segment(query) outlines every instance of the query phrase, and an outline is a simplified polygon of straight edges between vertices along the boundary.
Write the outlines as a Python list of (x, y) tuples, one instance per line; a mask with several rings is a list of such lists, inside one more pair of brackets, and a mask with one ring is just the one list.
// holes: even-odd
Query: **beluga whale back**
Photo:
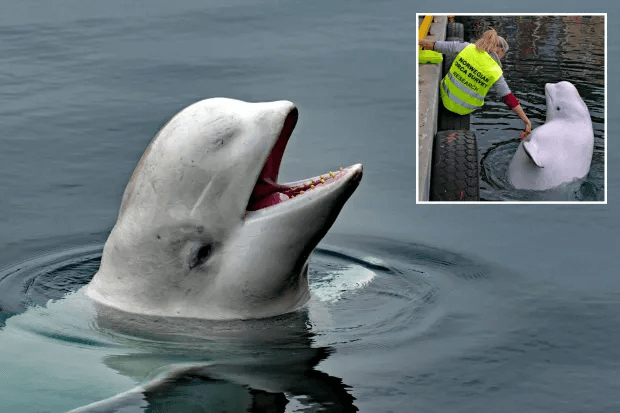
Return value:
[(530, 136), (525, 140), (521, 142), (509, 165), (508, 172), (508, 180), (515, 188), (520, 189), (546, 190), (576, 179), (585, 177), (589, 171), (593, 153), (594, 139), (592, 123), (588, 109), (574, 85), (567, 81), (563, 81), (558, 83), (545, 85), (547, 115), (545, 124), (533, 130)]
[(298, 118), (298, 110), (292, 102), (249, 103), (225, 98), (214, 98), (197, 102), (179, 112), (164, 126), (150, 143), (130, 179), (123, 196), (118, 217), (104, 247), (100, 268), (87, 287), (87, 295), (98, 304), (128, 312), (148, 315), (216, 319), (262, 318), (293, 311), (306, 303), (310, 295), (307, 276), (309, 255), (326, 233), (361, 180), (363, 165), (358, 164), (311, 178), (284, 184), (277, 182), (281, 160)]

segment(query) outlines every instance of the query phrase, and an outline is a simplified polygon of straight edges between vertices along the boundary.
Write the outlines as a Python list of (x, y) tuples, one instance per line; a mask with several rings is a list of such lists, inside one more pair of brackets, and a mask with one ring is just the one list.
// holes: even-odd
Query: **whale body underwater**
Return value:
[(309, 255), (329, 229), (361, 180), (363, 166), (358, 164), (295, 182), (278, 183), (277, 179), (284, 151), (298, 119), (298, 110), (291, 101), (251, 103), (225, 98), (213, 98), (197, 102), (180, 111), (153, 138), (135, 169), (124, 192), (117, 220), (105, 244), (99, 269), (87, 287), (86, 293), (96, 304), (127, 312), (148, 315), (214, 319), (245, 319), (269, 317), (293, 311), (304, 305), (310, 297), (307, 274)]
[(541, 126), (534, 129), (528, 138), (520, 143), (509, 165), (508, 172), (508, 182), (518, 189), (546, 190), (574, 180), (585, 177), (589, 171), (593, 153), (594, 143), (594, 136), (591, 118), (587, 107), (583, 101), (574, 85), (567, 81), (563, 81), (555, 84), (546, 84), (545, 89), (547, 112), (546, 122)]

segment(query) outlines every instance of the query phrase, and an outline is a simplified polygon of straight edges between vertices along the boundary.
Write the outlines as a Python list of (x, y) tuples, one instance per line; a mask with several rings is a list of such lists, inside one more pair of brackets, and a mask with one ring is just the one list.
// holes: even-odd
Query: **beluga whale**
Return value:
[(586, 176), (590, 168), (593, 153), (594, 139), (592, 123), (588, 109), (574, 85), (567, 81), (563, 81), (553, 84), (546, 84), (545, 89), (547, 113), (546, 122), (541, 126), (534, 129), (528, 138), (520, 143), (509, 165), (508, 172), (508, 182), (518, 189), (546, 190)]
[(290, 101), (251, 103), (225, 98), (212, 98), (197, 102), (183, 109), (169, 120), (151, 141), (131, 177), (124, 192), (117, 220), (104, 246), (99, 270), (87, 286), (86, 294), (98, 305), (127, 312), (148, 315), (222, 320), (263, 318), (294, 311), (304, 305), (310, 297), (307, 274), (309, 255), (332, 225), (346, 202), (356, 189), (362, 177), (363, 166), (358, 164), (294, 182), (282, 183), (277, 182), (281, 162), (288, 141), (298, 120), (298, 108)]

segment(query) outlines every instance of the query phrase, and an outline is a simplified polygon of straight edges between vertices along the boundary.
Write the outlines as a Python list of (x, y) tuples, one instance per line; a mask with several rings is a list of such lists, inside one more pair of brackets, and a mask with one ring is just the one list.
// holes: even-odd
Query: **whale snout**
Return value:
[(279, 101), (273, 102), (274, 106), (281, 108), (282, 112), (288, 113), (294, 110), (296, 111), (297, 109), (296, 105), (292, 102), (287, 100), (283, 100)]
[(296, 106), (293, 102), (286, 100), (280, 100), (282, 101), (266, 102), (258, 103), (254, 109), (260, 113), (259, 117), (272, 117), (284, 119), (292, 115), (296, 118), (298, 115), (298, 110)]

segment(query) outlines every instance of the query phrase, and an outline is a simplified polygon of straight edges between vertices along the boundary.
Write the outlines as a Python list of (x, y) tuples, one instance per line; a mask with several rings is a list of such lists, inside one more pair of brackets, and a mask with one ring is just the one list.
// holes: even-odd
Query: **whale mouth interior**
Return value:
[[(266, 208), (308, 195), (313, 191), (322, 189), (342, 179), (349, 174), (349, 167), (341, 168), (337, 171), (328, 173), (298, 181), (286, 183), (278, 183), (277, 180), (282, 159), (286, 146), (298, 119), (298, 111), (295, 107), (287, 116), (279, 136), (271, 152), (267, 158), (255, 185), (246, 208), (246, 213)], [(360, 173), (354, 178), (361, 179)]]

